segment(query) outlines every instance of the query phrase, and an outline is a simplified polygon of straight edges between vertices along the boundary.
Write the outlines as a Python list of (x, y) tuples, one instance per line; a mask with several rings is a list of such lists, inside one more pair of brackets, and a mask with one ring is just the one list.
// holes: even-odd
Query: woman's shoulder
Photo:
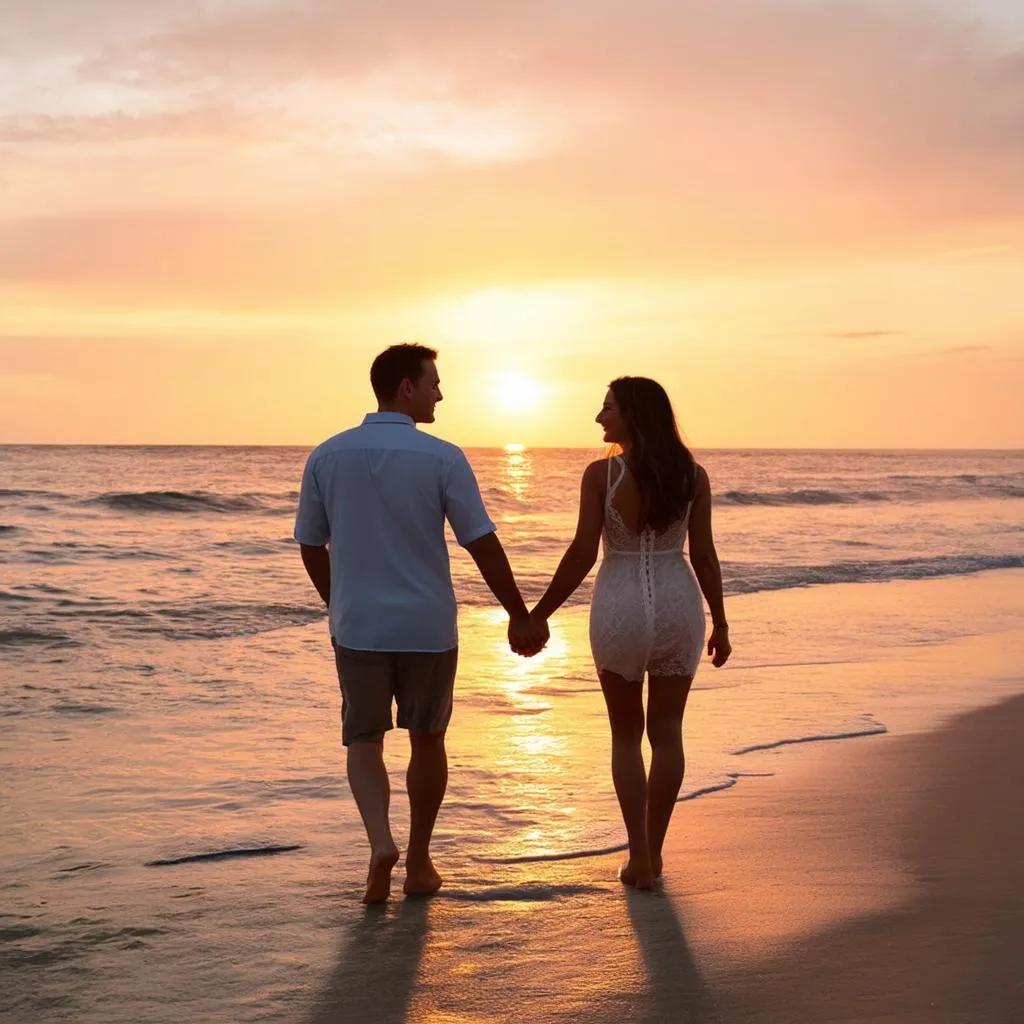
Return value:
[(585, 488), (597, 490), (603, 493), (607, 485), (610, 458), (602, 458), (593, 461), (587, 465), (582, 474), (582, 483)]

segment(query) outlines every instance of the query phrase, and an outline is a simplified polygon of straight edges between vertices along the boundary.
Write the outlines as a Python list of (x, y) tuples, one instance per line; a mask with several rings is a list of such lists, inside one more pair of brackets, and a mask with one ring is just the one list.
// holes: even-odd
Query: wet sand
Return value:
[[(752, 965), (719, 979), (721, 1019), (740, 1022), (794, 1021), (1007, 1022), (1024, 1020), (1024, 975), (1021, 971), (1024, 930), (1024, 826), (1022, 794), (1024, 697), (967, 715), (940, 731), (887, 742), (882, 738), (843, 753), (843, 764), (817, 780), (809, 770), (789, 788), (794, 811), (781, 817), (794, 825), (792, 835), (777, 845), (793, 857), (791, 889), (804, 868), (812, 891), (806, 903), (835, 918)], [(867, 894), (877, 874), (880, 906), (843, 917), (843, 910)], [(843, 851), (830, 885), (826, 880), (831, 849)], [(754, 830), (767, 829), (771, 812), (766, 812)]]
[(937, 731), (903, 737), (883, 736), (787, 753), (777, 777), (746, 779), (731, 790), (678, 807), (666, 850), (666, 880), (649, 895), (621, 888), (614, 877), (618, 856), (523, 866), (497, 877), (490, 866), (431, 901), (396, 901), (384, 910), (365, 912), (342, 936), (333, 973), (317, 996), (312, 1020), (468, 1022), (490, 1021), (955, 1022), (978, 1024), (1024, 1020), (1019, 951), (1024, 947), (1024, 820), (1021, 816), (1024, 697), (963, 716)]

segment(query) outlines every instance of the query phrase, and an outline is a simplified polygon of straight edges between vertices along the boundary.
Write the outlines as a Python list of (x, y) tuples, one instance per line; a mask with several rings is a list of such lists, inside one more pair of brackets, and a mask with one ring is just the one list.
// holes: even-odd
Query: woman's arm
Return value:
[(607, 463), (604, 459), (587, 466), (582, 479), (578, 522), (575, 535), (560, 563), (549, 587), (532, 612), (535, 616), (546, 620), (573, 594), (596, 563), (603, 524)]
[(689, 550), (691, 563), (700, 586), (711, 612), (713, 628), (708, 643), (708, 651), (716, 667), (724, 665), (731, 653), (731, 646), (728, 635), (728, 624), (725, 616), (721, 569), (713, 539), (711, 518), (712, 502), (710, 483), (706, 471), (698, 465), (696, 490), (689, 522)]

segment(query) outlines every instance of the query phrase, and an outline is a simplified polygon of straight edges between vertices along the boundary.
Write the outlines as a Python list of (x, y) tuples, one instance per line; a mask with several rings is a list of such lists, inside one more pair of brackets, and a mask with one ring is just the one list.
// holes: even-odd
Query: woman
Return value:
[[(604, 537), (604, 559), (595, 583), (590, 616), (591, 645), (609, 715), (612, 737), (612, 775), (629, 842), (629, 859), (619, 872), (622, 882), (647, 890), (662, 872), (662, 847), (684, 774), (682, 723), (687, 697), (704, 648), (705, 624), (701, 590), (711, 610), (712, 632), (706, 647), (716, 667), (724, 666), (731, 652), (723, 600), (721, 574), (711, 530), (711, 493), (708, 477), (682, 442), (668, 395), (657, 382), (643, 377), (622, 377), (612, 382), (596, 420), (604, 429), (604, 440), (618, 446), (622, 454), (592, 463), (583, 474), (577, 531), (534, 615), (545, 620), (575, 591), (596, 562), (600, 537)], [(645, 723), (641, 683), (648, 674), (646, 729), (652, 748), (650, 775), (646, 774), (641, 746)], [(687, 533), (692, 570), (682, 554)]]

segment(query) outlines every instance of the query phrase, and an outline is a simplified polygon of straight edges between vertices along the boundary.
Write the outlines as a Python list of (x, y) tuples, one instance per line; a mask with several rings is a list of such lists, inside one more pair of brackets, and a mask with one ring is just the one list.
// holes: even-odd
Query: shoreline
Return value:
[(959, 1021), (982, 1024), (1024, 1019), (1024, 987), (1016, 978), (1016, 952), (1024, 939), (1024, 822), (1018, 818), (1024, 757), (1016, 743), (1024, 728), (1024, 695), (958, 717), (932, 732), (871, 738), (822, 758), (819, 750), (790, 753), (785, 774), (678, 808), (666, 846), (666, 881), (650, 895), (623, 888), (613, 877), (620, 856), (526, 867), (516, 882), (449, 889), (432, 901), (397, 901), (383, 912), (355, 914), (343, 936), (335, 971), (319, 993), (311, 1020), (319, 1024), (347, 1019), (392, 1020), (651, 1022), (680, 1019), (696, 1024), (795, 1021)]

